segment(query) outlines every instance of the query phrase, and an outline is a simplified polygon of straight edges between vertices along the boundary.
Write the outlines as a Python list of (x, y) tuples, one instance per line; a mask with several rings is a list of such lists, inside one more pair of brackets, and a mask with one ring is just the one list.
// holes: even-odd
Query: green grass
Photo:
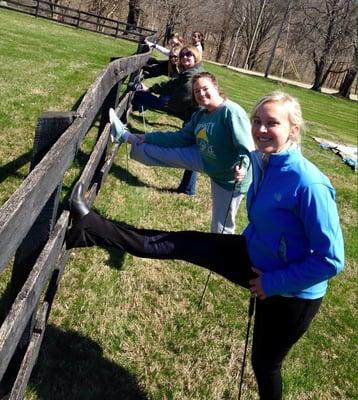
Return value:
[[(201, 310), (197, 306), (208, 272), (186, 263), (139, 259), (119, 252), (92, 248), (74, 250), (65, 272), (53, 307), (40, 356), (26, 393), (26, 399), (116, 399), (216, 400), (237, 398), (237, 389), (247, 318), (248, 293), (218, 276), (212, 276)], [(309, 332), (293, 349), (284, 367), (285, 399), (335, 400), (356, 398), (356, 273), (357, 261), (356, 175), (333, 154), (320, 148), (310, 136), (318, 136), (337, 141), (356, 144), (357, 120), (357, 103), (286, 85), (282, 88), (300, 99), (308, 128), (303, 138), (304, 154), (329, 176), (337, 190), (337, 198), (345, 239), (347, 259), (345, 271), (332, 281), (323, 305)], [(0, 105), (0, 178), (1, 205), (25, 177), (37, 118), (43, 111), (71, 109), (111, 56), (133, 53), (133, 45), (0, 9), (0, 61), (2, 101)], [(96, 210), (108, 217), (151, 228), (208, 230), (210, 222), (209, 180), (203, 175), (199, 175), (198, 194), (194, 197), (174, 194), (169, 190), (178, 184), (182, 173), (173, 169), (149, 168), (127, 159), (127, 147), (123, 146), (94, 206)], [(219, 66), (205, 64), (206, 68), (215, 74), (228, 97), (238, 102), (248, 111), (262, 94), (281, 87), (277, 83), (256, 77), (243, 75)], [(175, 129), (180, 126), (180, 121), (163, 114), (146, 111), (145, 124), (147, 130)], [(248, 362), (243, 399), (258, 399), (257, 390), (251, 367)], [(130, 123), (142, 132), (144, 127), (142, 117), (135, 114)], [(67, 189), (82, 164), (77, 160), (67, 179)], [(239, 230), (245, 226), (247, 220), (243, 206), (238, 215)], [(4, 292), (10, 269), (0, 277), (0, 294)], [(90, 137), (83, 148), (87, 154), (93, 141)]]
[(0, 185), (0, 206), (26, 176), (37, 120), (44, 111), (70, 111), (78, 100), (83, 95), (99, 73), (109, 61), (110, 57), (129, 55), (135, 53), (136, 45), (129, 42), (117, 40), (78, 30), (6, 10), (0, 8), (0, 91), (1, 95), (0, 110), (0, 130), (1, 134), (0, 153), (1, 176)]

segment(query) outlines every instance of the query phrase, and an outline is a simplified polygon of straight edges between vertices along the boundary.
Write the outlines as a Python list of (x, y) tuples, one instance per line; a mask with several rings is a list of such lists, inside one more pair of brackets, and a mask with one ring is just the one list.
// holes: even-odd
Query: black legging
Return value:
[(67, 248), (99, 246), (108, 247), (116, 247), (133, 255), (144, 258), (165, 259), (174, 259), (183, 260), (211, 270), (223, 276), (229, 280), (246, 288), (250, 287), (248, 281), (257, 275), (252, 271), (250, 261), (247, 253), (246, 238), (241, 235), (226, 235), (193, 231), (182, 231), (174, 232), (146, 229), (140, 229), (123, 223), (110, 221), (91, 211), (69, 231), (66, 240)]
[(251, 359), (260, 394), (260, 400), (282, 400), (282, 384), (281, 371), (282, 363), (288, 352), (291, 348), (306, 331), (317, 312), (323, 299), (311, 300), (302, 299), (295, 297), (272, 296), (262, 300), (257, 299), (256, 307)]
[[(66, 238), (67, 248), (96, 246), (115, 247), (139, 257), (161, 259), (180, 259), (214, 271), (231, 281), (245, 288), (249, 287), (248, 281), (256, 276), (251, 267), (251, 263), (247, 254), (246, 239), (243, 235), (226, 235), (193, 231), (184, 231), (172, 232), (157, 230), (141, 229), (122, 223), (108, 221), (92, 211), (70, 230)], [(252, 351), (252, 364), (258, 384), (261, 400), (281, 400), (282, 394), (281, 365), (289, 350), (298, 339), (303, 335), (319, 308), (322, 299), (314, 300), (308, 300), (292, 297), (273, 296), (263, 300), (257, 299), (256, 306)]]

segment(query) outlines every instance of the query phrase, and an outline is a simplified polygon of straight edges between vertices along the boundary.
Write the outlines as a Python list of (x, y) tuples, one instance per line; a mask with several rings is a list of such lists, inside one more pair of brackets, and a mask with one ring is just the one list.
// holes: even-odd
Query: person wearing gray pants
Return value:
[[(193, 76), (193, 93), (194, 99), (201, 109), (193, 114), (189, 122), (181, 130), (174, 132), (151, 132), (144, 135), (135, 135), (127, 131), (113, 111), (110, 112), (111, 130), (113, 139), (118, 142), (127, 142), (131, 144), (131, 158), (146, 165), (187, 169), (206, 173), (211, 180), (212, 218), (211, 231), (215, 233), (235, 233), (235, 220), (238, 208), (251, 182), (252, 173), (249, 154), (254, 149), (249, 118), (244, 110), (237, 104), (224, 97), (219, 88), (215, 77), (207, 72), (201, 72)], [(234, 179), (235, 167), (240, 163), (246, 171), (246, 177), (238, 185)]]

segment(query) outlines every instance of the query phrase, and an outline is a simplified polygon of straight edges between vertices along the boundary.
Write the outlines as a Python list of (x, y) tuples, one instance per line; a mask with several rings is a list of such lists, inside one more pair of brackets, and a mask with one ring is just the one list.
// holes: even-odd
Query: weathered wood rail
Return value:
[[(79, 179), (83, 183), (88, 193), (88, 202), (92, 204), (113, 162), (119, 146), (111, 143), (109, 137), (108, 111), (110, 107), (116, 108), (117, 114), (125, 120), (132, 94), (127, 88), (120, 97), (119, 90), (126, 80), (130, 84), (138, 75), (141, 68), (147, 61), (150, 55), (148, 47), (139, 44), (137, 55), (113, 60), (100, 74), (88, 90), (78, 108), (75, 112), (55, 113), (44, 113), (39, 120), (36, 132), (31, 172), (0, 210), (0, 275), (13, 260), (11, 280), (9, 284), (9, 306), (2, 320), (0, 331), (0, 394), (11, 392), (9, 400), (22, 399), (32, 370), (38, 355), (51, 306), (68, 257), (64, 242), (65, 233), (69, 222), (69, 214), (65, 205), (59, 202), (64, 175), (74, 159), (80, 144), (98, 116), (100, 115), (99, 131), (96, 143)], [(63, 210), (57, 218), (59, 204)]]
[(146, 28), (110, 18), (102, 17), (98, 15), (70, 7), (52, 3), (44, 0), (34, 0), (20, 1), (8, 0), (0, 3), (0, 7), (11, 9), (38, 17), (44, 18), (75, 27), (114, 37), (124, 37), (129, 40), (137, 41), (145, 37), (155, 34), (155, 31)]

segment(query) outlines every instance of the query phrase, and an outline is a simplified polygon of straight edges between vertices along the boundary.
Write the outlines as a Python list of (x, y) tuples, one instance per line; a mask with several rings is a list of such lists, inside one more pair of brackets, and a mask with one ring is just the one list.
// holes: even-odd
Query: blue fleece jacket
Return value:
[(270, 155), (267, 165), (263, 167), (261, 154), (257, 151), (250, 154), (253, 165), (253, 181), (247, 196), (247, 204), (249, 223), (243, 233), (247, 238), (249, 255), (254, 266), (263, 272), (262, 277), (263, 290), (267, 296), (278, 295), (294, 296), (307, 299), (314, 299), (322, 297), (326, 291), (328, 279), (342, 270), (344, 265), (344, 246), (335, 199), (335, 192), (328, 178), (319, 171), (313, 164), (303, 157), (299, 148), (295, 147), (283, 152)]

